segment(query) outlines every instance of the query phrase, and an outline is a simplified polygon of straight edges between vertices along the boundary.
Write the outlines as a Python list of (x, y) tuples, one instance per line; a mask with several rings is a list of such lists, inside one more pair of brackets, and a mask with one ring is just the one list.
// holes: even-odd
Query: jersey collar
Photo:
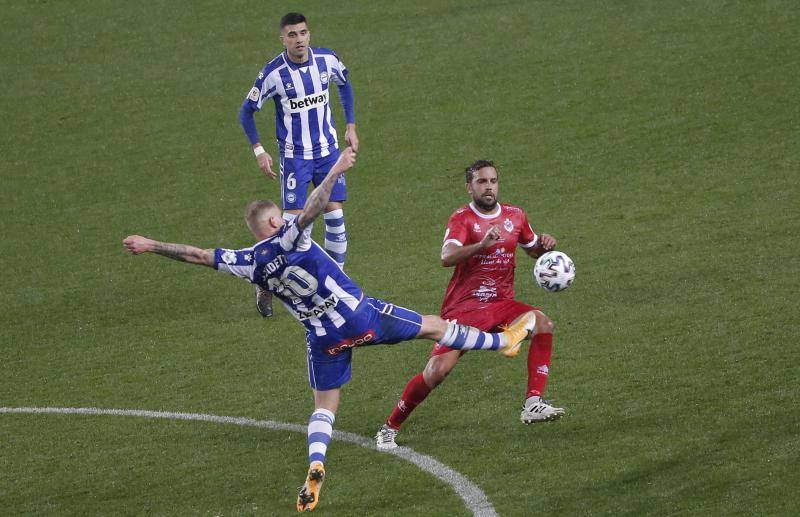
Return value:
[(501, 213), (501, 206), (498, 202), (496, 209), (493, 213), (487, 214), (480, 212), (474, 204), (474, 202), (470, 202), (469, 205), (470, 209), (478, 216), (484, 219), (492, 219), (498, 217)]
[(284, 61), (291, 69), (296, 70), (303, 68), (312, 66), (314, 62), (312, 49), (310, 46), (308, 49), (308, 57), (307, 61), (301, 64), (294, 63), (288, 56), (287, 50), (283, 50), (282, 55)]

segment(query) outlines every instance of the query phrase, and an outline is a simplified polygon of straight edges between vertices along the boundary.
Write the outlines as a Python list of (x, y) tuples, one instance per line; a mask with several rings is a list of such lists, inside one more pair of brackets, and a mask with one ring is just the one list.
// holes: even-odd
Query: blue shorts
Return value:
[[(292, 209), (302, 209), (305, 204), (310, 183), (316, 186), (322, 182), (339, 157), (338, 149), (333, 148), (330, 155), (314, 159), (290, 158), (280, 157), (280, 173), (282, 206), (283, 210)], [(341, 202), (347, 200), (347, 194), (345, 178), (342, 174), (337, 180), (331, 194), (330, 201)]]
[(351, 378), (352, 349), (356, 347), (383, 344), (392, 344), (417, 338), (422, 326), (422, 316), (416, 312), (375, 298), (365, 297), (357, 311), (339, 328), (325, 336), (307, 335), (307, 352), (309, 383), (313, 389), (322, 391), (338, 388), (347, 383)]

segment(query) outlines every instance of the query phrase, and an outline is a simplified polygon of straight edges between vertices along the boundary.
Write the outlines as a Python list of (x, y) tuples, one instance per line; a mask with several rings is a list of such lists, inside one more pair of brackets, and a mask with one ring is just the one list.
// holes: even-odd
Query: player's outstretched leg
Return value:
[(417, 337), (431, 339), (437, 341), (441, 344), (457, 350), (496, 350), (508, 357), (515, 357), (519, 352), (521, 344), (528, 336), (534, 327), (536, 318), (532, 311), (522, 316), (514, 323), (500, 333), (487, 333), (473, 327), (443, 320), (437, 316), (424, 316), (422, 327)]
[(314, 510), (319, 501), (319, 496), (325, 475), (325, 469), (323, 463), (319, 461), (315, 461), (310, 465), (304, 485), (300, 489), (298, 494), (296, 507), (298, 512), (310, 511)]

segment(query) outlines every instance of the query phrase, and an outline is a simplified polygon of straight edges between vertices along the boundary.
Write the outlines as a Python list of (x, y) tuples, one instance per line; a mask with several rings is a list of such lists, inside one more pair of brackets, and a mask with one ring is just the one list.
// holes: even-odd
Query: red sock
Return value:
[(528, 381), (526, 398), (533, 396), (541, 396), (544, 392), (548, 379), (551, 360), (553, 337), (553, 333), (541, 333), (536, 334), (532, 337), (527, 360), (528, 376)]
[(422, 372), (414, 377), (408, 382), (400, 399), (391, 414), (386, 423), (393, 428), (398, 429), (415, 408), (425, 399), (432, 390), (425, 382)]

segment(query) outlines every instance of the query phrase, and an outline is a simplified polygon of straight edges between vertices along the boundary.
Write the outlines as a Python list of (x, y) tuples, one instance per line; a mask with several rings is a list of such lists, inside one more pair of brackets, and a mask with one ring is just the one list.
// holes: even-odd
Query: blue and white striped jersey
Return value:
[(311, 239), (310, 232), (299, 230), (296, 219), (285, 224), (275, 235), (248, 248), (236, 250), (217, 248), (214, 257), (216, 269), (245, 279), (270, 290), (281, 300), (292, 315), (305, 326), (310, 335), (321, 337), (333, 333), (344, 325), (363, 299), (363, 292), (322, 248)]
[(275, 102), (276, 118), (276, 137), (282, 155), (288, 158), (314, 159), (326, 156), (338, 147), (337, 135), (329, 104), (329, 86), (331, 82), (342, 87), (347, 83), (348, 70), (333, 51), (325, 48), (308, 48), (308, 62), (301, 65), (292, 62), (284, 51), (265, 66), (259, 74), (244, 103), (254, 111), (260, 110), (265, 100), (272, 98)]

